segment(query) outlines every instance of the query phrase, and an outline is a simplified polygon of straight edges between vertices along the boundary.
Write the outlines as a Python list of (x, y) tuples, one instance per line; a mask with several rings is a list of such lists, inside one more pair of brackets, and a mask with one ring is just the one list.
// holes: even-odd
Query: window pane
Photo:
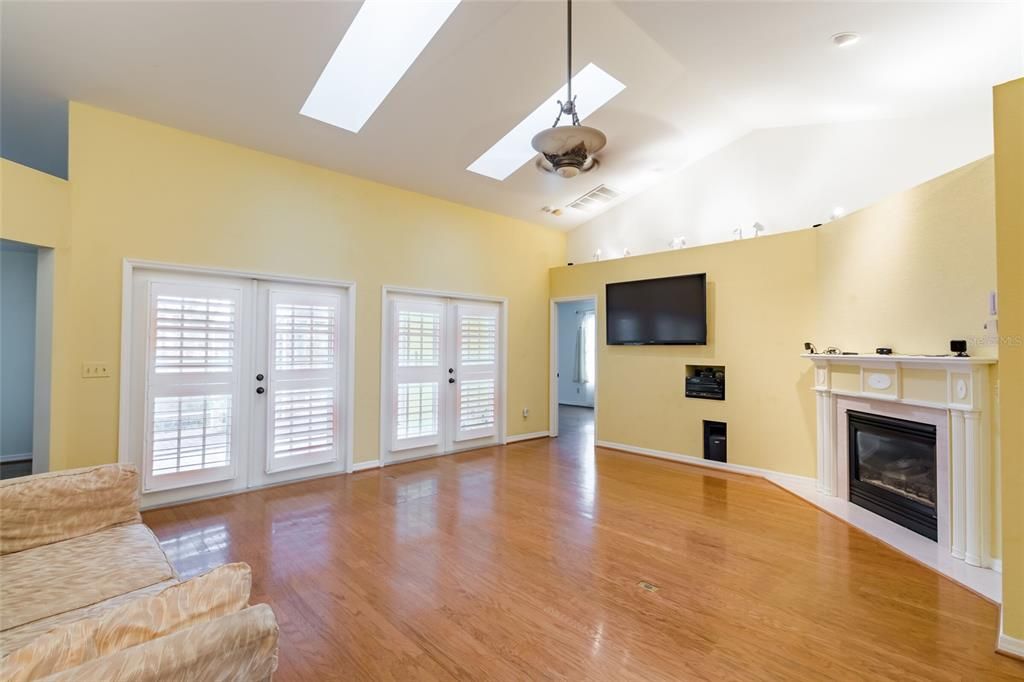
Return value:
[(398, 315), (398, 367), (437, 367), (440, 363), (440, 313), (399, 310)]
[(273, 438), (273, 457), (278, 458), (332, 451), (334, 447), (335, 415), (335, 401), (333, 388), (316, 388), (312, 389), (280, 390), (274, 393)]
[(397, 392), (396, 427), (396, 436), (399, 440), (404, 439), (435, 435), (439, 432), (437, 396), (438, 392), (438, 384), (433, 382), (421, 383), (399, 383)]
[(232, 412), (231, 395), (210, 395), (206, 396), (180, 396), (156, 397), (153, 402), (152, 429), (152, 464), (154, 476), (226, 466), (230, 465), (230, 445)]
[(460, 342), (461, 364), (466, 366), (495, 364), (497, 348), (497, 319), (493, 316), (465, 315), (460, 318)]
[(156, 374), (230, 372), (233, 368), (235, 337), (235, 302), (227, 299), (157, 295), (155, 310), (155, 352), (153, 366)]
[(466, 430), (487, 427), (495, 424), (495, 381), (491, 379), (482, 379), (480, 380), (468, 380), (461, 383), (460, 388), (460, 404), (459, 409), (460, 429)]
[(335, 309), (331, 306), (276, 304), (274, 308), (274, 347), (275, 369), (280, 370), (313, 369), (332, 369), (335, 365)]

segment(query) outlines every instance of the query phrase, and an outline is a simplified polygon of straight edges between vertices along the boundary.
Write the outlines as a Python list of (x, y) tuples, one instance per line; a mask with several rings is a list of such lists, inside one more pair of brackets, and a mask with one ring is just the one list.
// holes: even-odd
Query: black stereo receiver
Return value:
[(724, 373), (721, 369), (705, 368), (699, 368), (694, 375), (686, 378), (685, 383), (685, 396), (689, 398), (697, 398), (719, 400), (725, 400), (725, 378)]

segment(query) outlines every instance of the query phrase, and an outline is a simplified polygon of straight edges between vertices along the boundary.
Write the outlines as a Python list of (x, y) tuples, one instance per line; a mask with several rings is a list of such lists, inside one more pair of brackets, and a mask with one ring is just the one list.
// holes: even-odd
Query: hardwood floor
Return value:
[(998, 615), (996, 606), (765, 481), (606, 450), (593, 451), (592, 430), (564, 430), (562, 436), (279, 487), (145, 513), (179, 572), (188, 577), (228, 561), (247, 561), (254, 570), (253, 601), (271, 604), (281, 627), (279, 680), (564, 679), (623, 680), (1024, 680), (1024, 664), (993, 653)]

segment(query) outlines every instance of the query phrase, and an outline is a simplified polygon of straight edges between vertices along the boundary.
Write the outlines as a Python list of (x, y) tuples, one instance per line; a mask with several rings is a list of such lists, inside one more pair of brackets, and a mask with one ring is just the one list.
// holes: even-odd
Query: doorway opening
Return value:
[(596, 421), (597, 369), (597, 304), (596, 297), (552, 299), (551, 310), (551, 418), (550, 429), (552, 437), (561, 436), (581, 437), (593, 441)]
[(50, 390), (52, 331), (53, 249), (9, 240), (0, 241), (0, 345), (0, 478), (10, 478), (49, 471)]

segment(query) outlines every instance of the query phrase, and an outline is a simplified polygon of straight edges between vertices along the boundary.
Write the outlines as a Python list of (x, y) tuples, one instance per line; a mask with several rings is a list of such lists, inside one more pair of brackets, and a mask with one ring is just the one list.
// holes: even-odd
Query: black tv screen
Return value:
[(606, 313), (607, 345), (705, 345), (707, 340), (706, 305), (706, 273), (606, 284)]

